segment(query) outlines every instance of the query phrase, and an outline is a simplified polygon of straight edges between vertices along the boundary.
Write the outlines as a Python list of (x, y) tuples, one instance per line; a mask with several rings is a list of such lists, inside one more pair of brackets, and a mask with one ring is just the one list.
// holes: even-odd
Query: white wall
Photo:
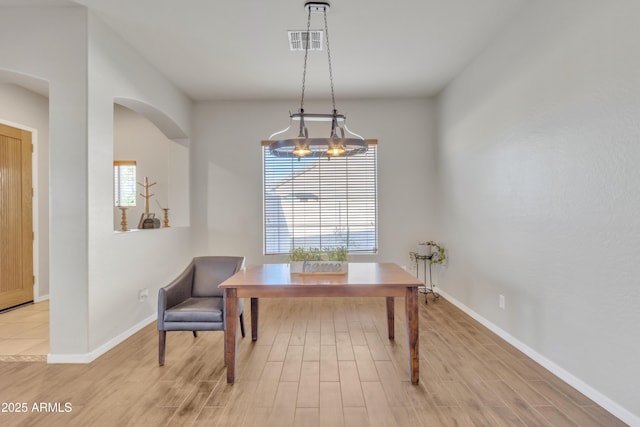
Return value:
[[(184, 227), (135, 233), (113, 233), (113, 184), (113, 105), (115, 100), (144, 114), (167, 136), (185, 147), (189, 147), (190, 101), (105, 26), (82, 7), (51, 8), (25, 7), (21, 8), (2, 8), (0, 15), (0, 71), (36, 77), (49, 82), (50, 141), (49, 145), (50, 291), (50, 362), (89, 361), (155, 317), (157, 290), (181, 271), (191, 257), (189, 229)], [(142, 304), (137, 301), (138, 289), (149, 288), (150, 298)], [(170, 174), (180, 173), (180, 168), (170, 165)], [(181, 179), (184, 184), (189, 170), (183, 170)], [(186, 158), (184, 150), (178, 150), (182, 159)]]
[(49, 146), (49, 184), (50, 326), (50, 347), (52, 353), (72, 353), (86, 351), (88, 344), (88, 306), (87, 185), (87, 91), (86, 78), (87, 72), (86, 11), (82, 8), (26, 8), (2, 8), (0, 15), (0, 69), (16, 72), (48, 81), (50, 125)]
[(189, 141), (173, 140), (168, 147), (168, 196), (167, 205), (162, 207), (169, 207), (169, 219), (171, 227), (186, 227), (190, 225), (190, 147), (184, 143)]
[[(640, 354), (640, 264), (637, 259), (640, 248), (640, 68), (640, 3), (633, 1), (571, 1), (541, 0), (530, 3), (493, 44), (444, 91), (439, 101), (439, 160), (441, 172), (441, 219), (447, 230), (445, 243), (449, 248), (449, 264), (440, 281), (447, 293), (602, 395), (600, 402), (633, 425), (640, 425), (640, 364), (637, 359)], [(498, 294), (506, 296), (506, 310), (498, 309)]]
[[(191, 102), (108, 27), (92, 15), (89, 15), (89, 70), (88, 127), (89, 203), (89, 314), (90, 334), (88, 360), (97, 356), (155, 318), (157, 307), (157, 292), (186, 267), (192, 256), (189, 227), (178, 227), (122, 233), (114, 232), (113, 223), (114, 100), (138, 111), (154, 123), (163, 133), (165, 138), (175, 139), (187, 148), (189, 141)], [(143, 302), (138, 302), (138, 292), (145, 288), (149, 290), (149, 299)], [(166, 146), (158, 158), (167, 161), (168, 151)], [(167, 198), (161, 203), (167, 203), (168, 196), (167, 189), (157, 192)], [(183, 175), (188, 176), (189, 170), (183, 167)], [(165, 164), (164, 169), (170, 173), (170, 168)]]
[(47, 98), (24, 88), (13, 84), (0, 84), (0, 122), (22, 128), (27, 127), (32, 133), (32, 139), (34, 146), (34, 160), (38, 163), (33, 163), (34, 175), (34, 230), (35, 234), (34, 245), (34, 273), (36, 282), (34, 300), (39, 301), (48, 297), (49, 293), (49, 103)]
[[(263, 192), (261, 140), (268, 138), (270, 134), (287, 126), (289, 122), (289, 111), (297, 109), (297, 100), (286, 102), (205, 102), (196, 104), (194, 126), (192, 193), (193, 204), (192, 229), (198, 237), (195, 251), (200, 254), (237, 254), (246, 256), (248, 264), (267, 262), (283, 262), (284, 256), (263, 256)], [(339, 111), (347, 113), (349, 128), (365, 137), (378, 139), (379, 232), (379, 252), (377, 256), (356, 256), (354, 261), (381, 260), (409, 264), (408, 252), (414, 249), (416, 241), (438, 237), (439, 231), (432, 226), (435, 201), (433, 184), (435, 177), (435, 109), (432, 100), (364, 100), (356, 101), (338, 102)], [(304, 108), (309, 112), (330, 112), (326, 104), (309, 103)]]

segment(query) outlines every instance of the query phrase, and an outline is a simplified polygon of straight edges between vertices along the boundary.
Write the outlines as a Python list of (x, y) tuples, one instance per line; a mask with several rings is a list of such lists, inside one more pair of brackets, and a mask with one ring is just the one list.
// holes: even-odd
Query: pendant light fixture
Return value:
[[(307, 26), (306, 33), (303, 37), (304, 49), (304, 61), (300, 107), (298, 112), (290, 114), (290, 125), (285, 129), (271, 135), (267, 141), (263, 141), (263, 145), (268, 145), (272, 155), (279, 157), (291, 157), (300, 159), (304, 157), (328, 158), (350, 156), (366, 152), (369, 143), (361, 136), (349, 131), (346, 125), (346, 116), (338, 113), (336, 107), (333, 82), (331, 57), (327, 19), (327, 13), (330, 7), (329, 2), (308, 2), (304, 5), (307, 12)], [(326, 114), (305, 112), (304, 107), (305, 87), (310, 35), (311, 13), (322, 13), (324, 20), (324, 31), (327, 52), (332, 106), (332, 112)], [(330, 123), (328, 137), (322, 137), (310, 136), (307, 122), (323, 122)], [(298, 129), (297, 136), (293, 135), (287, 138), (283, 138), (291, 128)]]

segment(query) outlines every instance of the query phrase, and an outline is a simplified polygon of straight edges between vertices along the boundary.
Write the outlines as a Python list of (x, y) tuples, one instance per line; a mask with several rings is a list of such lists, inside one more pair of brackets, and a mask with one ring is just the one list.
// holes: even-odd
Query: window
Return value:
[(377, 251), (377, 187), (376, 144), (370, 144), (366, 153), (349, 157), (330, 158), (284, 158), (271, 155), (268, 147), (263, 147), (264, 187), (264, 254), (284, 254), (297, 247), (326, 248), (345, 246), (351, 252), (373, 253)]
[(114, 206), (131, 207), (136, 206), (136, 161), (124, 160), (114, 161)]

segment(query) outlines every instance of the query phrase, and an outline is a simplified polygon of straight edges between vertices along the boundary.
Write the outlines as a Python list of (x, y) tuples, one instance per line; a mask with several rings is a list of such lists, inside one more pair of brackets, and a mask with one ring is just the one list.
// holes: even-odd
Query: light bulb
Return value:
[(299, 145), (293, 150), (293, 154), (299, 157), (303, 157), (308, 155), (311, 154), (311, 151), (306, 144), (304, 145)]
[(327, 151), (328, 156), (340, 156), (344, 154), (345, 153), (345, 149), (340, 145), (331, 145)]

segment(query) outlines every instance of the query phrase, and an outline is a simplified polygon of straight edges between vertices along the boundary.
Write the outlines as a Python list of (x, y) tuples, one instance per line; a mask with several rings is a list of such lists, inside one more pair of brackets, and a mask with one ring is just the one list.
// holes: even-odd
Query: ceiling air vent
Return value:
[[(306, 30), (297, 30), (293, 31), (288, 31), (289, 46), (291, 51), (304, 51), (306, 46), (307, 32)], [(313, 51), (319, 51), (323, 50), (323, 30), (309, 30), (309, 37), (310, 37), (308, 50)]]

